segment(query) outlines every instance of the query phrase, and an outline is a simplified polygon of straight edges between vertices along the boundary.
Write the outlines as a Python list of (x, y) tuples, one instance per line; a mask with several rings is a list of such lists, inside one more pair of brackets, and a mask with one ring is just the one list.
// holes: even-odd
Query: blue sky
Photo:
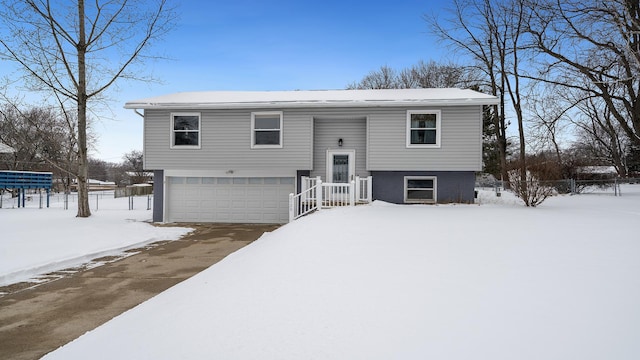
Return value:
[(448, 2), (407, 0), (385, 1), (295, 1), (285, 0), (183, 1), (175, 0), (178, 4), (178, 18), (175, 30), (153, 45), (152, 51), (171, 58), (150, 63), (145, 68), (161, 83), (120, 82), (108, 94), (110, 111), (98, 110), (99, 119), (92, 125), (99, 141), (90, 156), (112, 162), (120, 162), (124, 153), (142, 149), (142, 119), (132, 111), (121, 108), (128, 101), (177, 92), (209, 90), (286, 90), (341, 89), (383, 65), (398, 69), (410, 66), (421, 60), (447, 61), (452, 59), (430, 34), (423, 18), (425, 14), (440, 13)]
[(344, 88), (348, 83), (358, 80), (368, 72), (385, 64), (394, 67), (405, 67), (425, 58), (440, 57), (439, 47), (430, 40), (422, 14), (433, 11), (433, 1), (328, 1), (318, 2), (296, 1), (254, 1), (240, 0), (221, 5), (214, 1), (201, 5), (183, 3), (180, 9), (182, 14), (178, 28), (161, 46), (175, 60), (163, 64), (164, 69), (172, 69), (170, 75), (163, 71), (161, 76), (173, 85), (166, 90), (278, 90)]

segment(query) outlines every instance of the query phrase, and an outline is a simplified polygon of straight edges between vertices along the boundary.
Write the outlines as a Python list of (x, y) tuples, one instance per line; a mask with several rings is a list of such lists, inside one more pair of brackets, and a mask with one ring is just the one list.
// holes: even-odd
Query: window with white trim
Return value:
[(418, 176), (404, 177), (404, 203), (436, 203), (437, 182), (437, 177)]
[(283, 146), (282, 138), (283, 112), (257, 112), (251, 114), (251, 148), (282, 148)]
[(200, 148), (201, 139), (200, 138), (201, 118), (200, 113), (171, 113), (171, 148)]
[(406, 126), (407, 130), (406, 139), (406, 146), (413, 148), (436, 148), (440, 147), (441, 129), (441, 114), (440, 110), (421, 110), (417, 111), (407, 111), (407, 122)]

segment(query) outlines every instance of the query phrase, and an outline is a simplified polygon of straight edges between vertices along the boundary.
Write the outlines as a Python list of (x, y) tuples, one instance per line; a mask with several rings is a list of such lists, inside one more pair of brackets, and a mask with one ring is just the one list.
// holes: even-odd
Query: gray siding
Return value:
[[(357, 175), (366, 176), (368, 171), (480, 171), (482, 166), (481, 106), (456, 106), (452, 107), (416, 107), (412, 109), (440, 109), (442, 117), (441, 148), (433, 149), (406, 148), (406, 113), (409, 108), (335, 108), (325, 109), (315, 108), (283, 109), (283, 149), (250, 149), (251, 112), (265, 109), (239, 110), (202, 110), (201, 115), (201, 149), (170, 149), (170, 110), (145, 110), (144, 140), (145, 169), (217, 170), (242, 169), (260, 170), (275, 169), (287, 171), (312, 170), (312, 176), (325, 175), (326, 148), (337, 147), (337, 139), (342, 137), (345, 142), (342, 149), (356, 148)], [(315, 130), (319, 134), (314, 134), (314, 123), (319, 126)]]
[[(327, 150), (355, 150), (355, 175), (363, 177), (368, 176), (369, 173), (366, 168), (366, 118), (360, 116), (356, 117), (350, 117), (346, 116), (339, 118), (330, 118), (319, 116), (314, 118), (314, 140), (313, 169), (311, 172), (311, 177), (321, 176), (324, 181), (328, 181), (326, 178), (326, 166)], [(343, 139), (343, 147), (338, 147), (338, 139)]]
[(406, 148), (406, 109), (381, 109), (369, 115), (369, 127), (368, 170), (373, 171), (377, 170), (398, 171), (421, 170), (456, 171), (480, 171), (482, 167), (482, 137), (481, 106), (458, 106), (454, 107), (422, 107), (418, 109), (427, 110), (441, 110), (441, 148)]
[(377, 171), (372, 173), (373, 180), (372, 193), (373, 199), (400, 204), (404, 203), (404, 176), (435, 176), (437, 179), (437, 203), (473, 203), (475, 195), (474, 187), (475, 185), (475, 173), (470, 171), (464, 172), (413, 171)]
[(233, 169), (237, 170), (248, 169), (275, 169), (286, 170), (309, 169), (311, 165), (311, 144), (312, 122), (310, 116), (301, 116), (285, 111), (283, 115), (283, 148), (271, 149), (251, 149), (251, 111), (262, 111), (257, 109), (254, 110), (211, 110), (195, 111), (201, 113), (201, 149), (170, 149), (170, 111), (150, 110), (145, 111), (144, 133), (145, 139), (144, 156), (146, 169), (217, 170)]

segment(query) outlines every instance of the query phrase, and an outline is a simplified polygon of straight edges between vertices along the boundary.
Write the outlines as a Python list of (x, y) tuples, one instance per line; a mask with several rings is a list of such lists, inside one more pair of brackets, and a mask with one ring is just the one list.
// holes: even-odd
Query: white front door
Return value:
[(327, 150), (327, 170), (326, 181), (333, 183), (347, 183), (354, 180), (355, 170), (355, 150)]

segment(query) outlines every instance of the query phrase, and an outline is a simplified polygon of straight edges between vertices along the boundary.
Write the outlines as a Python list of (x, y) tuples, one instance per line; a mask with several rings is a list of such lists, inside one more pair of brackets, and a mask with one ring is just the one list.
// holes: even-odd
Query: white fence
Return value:
[(369, 203), (372, 199), (372, 176), (365, 178), (358, 177), (349, 183), (323, 183), (320, 177), (312, 178), (306, 177), (302, 177), (302, 191), (298, 194), (289, 194), (289, 220), (292, 221), (311, 212), (324, 208), (328, 208), (340, 206), (353, 206), (357, 203)]

